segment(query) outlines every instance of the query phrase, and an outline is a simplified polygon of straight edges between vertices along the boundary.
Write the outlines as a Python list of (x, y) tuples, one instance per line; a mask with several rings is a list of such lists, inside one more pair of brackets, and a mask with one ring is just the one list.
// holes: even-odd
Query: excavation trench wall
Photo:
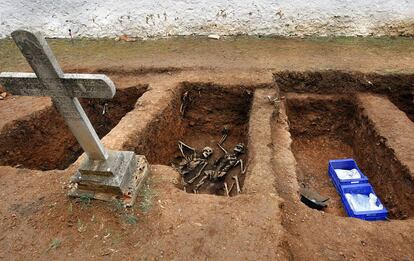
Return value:
[(302, 72), (294, 71), (285, 71), (274, 73), (274, 81), (283, 92), (311, 93), (326, 94), (346, 94), (360, 92), (371, 92), (386, 95), (400, 110), (404, 111), (411, 120), (414, 121), (414, 74), (389, 74), (367, 73), (332, 70), (324, 71), (306, 71)]
[[(13, 122), (3, 127), (0, 136), (0, 165), (5, 165), (14, 166), (32, 169), (49, 170), (54, 169), (65, 169), (81, 155), (82, 150), (75, 138), (67, 126), (64, 120), (55, 109), (52, 105), (44, 110), (38, 111), (27, 117)], [(141, 85), (117, 90), (115, 97), (109, 100), (87, 99), (81, 99), (81, 103), (87, 114), (99, 137), (102, 138), (114, 128), (125, 114), (133, 109), (138, 98), (147, 90), (147, 86)]]
[(376, 96), (371, 94), (341, 95), (287, 94), (288, 114), (291, 132), (293, 136), (293, 151), (298, 162), (298, 181), (317, 190), (321, 194), (331, 197), (331, 204), (327, 211), (341, 216), (345, 215), (339, 198), (327, 174), (328, 159), (353, 157), (367, 176), (379, 196), (390, 212), (390, 217), (396, 219), (404, 219), (414, 214), (414, 195), (413, 168), (414, 156), (411, 145), (414, 141), (414, 123), (384, 96)]
[(406, 115), (401, 111), (385, 97), (366, 94), (357, 95), (358, 112), (356, 116), (354, 140), (354, 152), (359, 163), (368, 175), (370, 181), (374, 186), (377, 192), (382, 198), (389, 210), (392, 218), (403, 219), (414, 216), (414, 123), (408, 119)]

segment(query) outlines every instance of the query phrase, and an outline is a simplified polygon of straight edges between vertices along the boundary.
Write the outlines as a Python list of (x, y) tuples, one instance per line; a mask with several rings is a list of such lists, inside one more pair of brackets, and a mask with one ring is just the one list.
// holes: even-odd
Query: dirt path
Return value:
[[(360, 38), (356, 37), (346, 38), (285, 39), (281, 38), (235, 37), (224, 38), (219, 41), (203, 38), (184, 37), (166, 39), (131, 42), (118, 42), (111, 40), (75, 40), (73, 46), (69, 40), (50, 40), (51, 46), (63, 68), (71, 68), (75, 70), (82, 68), (100, 68), (124, 70), (134, 70), (137, 75), (150, 72), (164, 72), (197, 68), (250, 69), (299, 70), (324, 70), (328, 69), (355, 70), (366, 72), (378, 71), (383, 72), (414, 72), (414, 46), (411, 38)], [(0, 40), (0, 70), (30, 69), (10, 40)]]

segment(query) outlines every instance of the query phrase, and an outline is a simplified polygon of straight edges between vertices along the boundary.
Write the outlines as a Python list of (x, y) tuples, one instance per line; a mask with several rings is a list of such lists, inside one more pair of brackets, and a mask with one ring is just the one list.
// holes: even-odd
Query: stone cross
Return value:
[(143, 155), (137, 155), (133, 152), (127, 151), (106, 151), (77, 98), (113, 98), (116, 89), (112, 81), (104, 75), (80, 74), (64, 74), (46, 41), (40, 34), (19, 30), (12, 33), (12, 38), (32, 68), (35, 73), (22, 73), (6, 72), (0, 73), (0, 82), (10, 94), (32, 96), (50, 96), (54, 105), (62, 116), (83, 149), (87, 156), (82, 162), (78, 170), (72, 177), (72, 188), (68, 195), (75, 196), (85, 196), (105, 200), (120, 199), (127, 205), (133, 205), (138, 189), (149, 172), (148, 163)]
[(12, 36), (16, 44), (32, 68), (35, 73), (10, 73), (6, 72), (0, 74), (1, 82), (9, 92), (16, 95), (35, 96), (51, 96), (53, 103), (64, 119), (86, 154), (92, 159), (99, 160), (105, 160), (109, 157), (78, 100), (77, 97), (92, 98), (112, 98), (115, 93), (115, 87), (112, 81), (104, 75), (72, 74), (64, 74), (47, 43), (42, 36), (25, 31), (14, 31)]

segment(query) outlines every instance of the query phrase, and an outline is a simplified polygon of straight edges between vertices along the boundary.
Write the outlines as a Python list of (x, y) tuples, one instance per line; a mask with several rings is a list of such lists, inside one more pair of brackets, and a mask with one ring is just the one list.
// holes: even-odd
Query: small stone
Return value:
[(361, 242), (362, 246), (366, 246), (366, 242), (363, 240), (361, 240)]
[(122, 35), (114, 39), (117, 41), (133, 42), (137, 41), (137, 38), (128, 36), (129, 35)]
[(207, 38), (218, 40), (220, 39), (220, 36), (216, 34), (211, 34), (207, 36), (209, 37)]
[(0, 94), (0, 95), (2, 98), (6, 98), (7, 94), (8, 93), (4, 92)]

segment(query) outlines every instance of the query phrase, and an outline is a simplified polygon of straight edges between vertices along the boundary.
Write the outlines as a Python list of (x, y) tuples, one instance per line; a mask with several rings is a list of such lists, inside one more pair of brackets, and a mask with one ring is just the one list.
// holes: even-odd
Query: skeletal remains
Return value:
[[(204, 147), (199, 156), (195, 149), (191, 147), (180, 141), (179, 140), (178, 145), (179, 149), (183, 157), (183, 161), (179, 163), (177, 168), (181, 174), (183, 178), (183, 185), (189, 184), (193, 183), (196, 178), (201, 174), (204, 169), (208, 164), (208, 159), (213, 153), (213, 149), (209, 147)], [(187, 176), (195, 171), (198, 171), (196, 175), (191, 179), (187, 183), (185, 180), (186, 176)], [(186, 153), (186, 150), (190, 152), (191, 153)]]
[[(234, 147), (232, 152), (229, 152), (222, 146), (227, 137), (229, 132), (227, 128), (224, 128), (222, 132), (222, 137), (217, 146), (221, 149), (224, 154), (211, 165), (209, 161), (214, 151), (211, 147), (204, 147), (200, 154), (193, 148), (181, 141), (178, 142), (178, 147), (181, 153), (183, 160), (174, 167), (180, 172), (182, 179), (182, 184), (185, 190), (198, 179), (200, 180), (193, 187), (193, 192), (197, 194), (199, 190), (208, 179), (211, 182), (216, 182), (223, 181), (230, 170), (240, 165), (240, 174), (244, 174), (246, 170), (243, 161), (240, 157), (245, 153), (245, 145), (241, 142)], [(229, 188), (226, 182), (223, 183), (223, 189), (228, 197), (236, 183), (237, 194), (241, 192), (239, 180), (239, 176), (235, 175), (231, 178), (235, 180)]]

